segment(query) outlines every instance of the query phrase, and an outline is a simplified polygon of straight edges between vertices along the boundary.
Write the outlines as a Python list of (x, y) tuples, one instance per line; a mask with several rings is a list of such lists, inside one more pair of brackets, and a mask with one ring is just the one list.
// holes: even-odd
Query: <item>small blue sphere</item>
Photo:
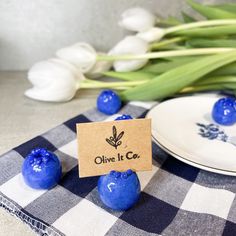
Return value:
[(62, 170), (60, 162), (58, 158), (54, 153), (50, 152), (43, 148), (37, 148), (32, 150), (30, 154), (26, 157), (22, 166), (22, 173), (25, 183), (32, 188), (37, 189), (49, 189), (53, 187), (58, 183), (60, 179), (62, 174)]
[(125, 114), (122, 115), (117, 117), (115, 120), (128, 120), (133, 119), (132, 116)]
[(112, 171), (108, 174), (100, 177), (98, 181), (98, 191), (101, 199), (104, 204), (108, 207), (114, 210), (123, 211), (127, 210), (133, 206), (135, 205), (139, 198), (141, 190), (140, 189), (140, 183), (137, 174), (131, 170), (128, 170), (124, 172)]
[(212, 112), (212, 116), (215, 121), (216, 122), (222, 125), (233, 125), (236, 121), (236, 102), (234, 98), (228, 97), (226, 98), (222, 98), (220, 99), (214, 104)]
[(105, 90), (101, 92), (97, 99), (97, 108), (99, 111), (108, 115), (112, 115), (116, 113), (120, 110), (121, 106), (121, 102), (120, 98), (114, 91), (110, 90)]

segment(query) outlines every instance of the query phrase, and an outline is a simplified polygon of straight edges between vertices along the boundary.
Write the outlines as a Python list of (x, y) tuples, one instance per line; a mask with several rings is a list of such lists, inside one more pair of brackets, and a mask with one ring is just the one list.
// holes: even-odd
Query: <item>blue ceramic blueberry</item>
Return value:
[(62, 171), (61, 165), (59, 160), (58, 158), (54, 153), (50, 152), (43, 148), (37, 148), (32, 150), (30, 154), (28, 155), (24, 161), (22, 168), (22, 173), (25, 183), (31, 187), (35, 189), (49, 189), (55, 186), (59, 181), (61, 177)]
[(98, 191), (101, 199), (104, 204), (108, 207), (114, 210), (124, 211), (130, 208), (138, 201), (140, 194), (140, 183), (137, 174), (131, 170), (127, 170), (126, 172), (122, 172), (112, 171), (108, 174), (100, 177), (98, 181)]
[(226, 98), (222, 98), (220, 99), (214, 104), (212, 112), (212, 116), (214, 120), (218, 123), (222, 125), (231, 125), (235, 123), (236, 121), (236, 102), (234, 98), (228, 97)]
[(118, 112), (121, 107), (121, 102), (120, 98), (114, 91), (110, 90), (105, 90), (101, 92), (97, 99), (97, 108), (99, 111), (108, 115), (112, 115)]
[(117, 117), (115, 120), (126, 120), (133, 119), (132, 116), (125, 114), (122, 115)]

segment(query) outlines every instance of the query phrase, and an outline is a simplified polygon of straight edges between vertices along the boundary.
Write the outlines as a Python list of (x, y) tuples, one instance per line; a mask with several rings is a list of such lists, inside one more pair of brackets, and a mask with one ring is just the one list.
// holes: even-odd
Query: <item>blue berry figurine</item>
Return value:
[(24, 161), (22, 168), (22, 173), (25, 183), (31, 187), (35, 189), (49, 189), (55, 186), (59, 181), (61, 177), (62, 171), (61, 165), (59, 160), (58, 158), (54, 153), (50, 152), (43, 148), (37, 148), (32, 150), (30, 154), (28, 155)]
[(110, 90), (105, 90), (101, 92), (97, 99), (97, 108), (99, 111), (108, 115), (112, 115), (118, 112), (121, 107), (121, 102), (120, 98), (114, 91)]
[(222, 98), (220, 99), (214, 104), (212, 112), (212, 116), (215, 121), (216, 122), (222, 125), (231, 125), (235, 123), (236, 121), (236, 102), (234, 98), (228, 97), (226, 98)]
[(112, 171), (108, 174), (100, 177), (98, 181), (98, 191), (101, 199), (104, 204), (108, 207), (114, 210), (124, 211), (130, 208), (138, 201), (140, 194), (140, 183), (138, 177), (136, 173), (129, 169), (130, 170), (128, 170), (124, 172)]
[(117, 117), (115, 120), (126, 120), (133, 119), (132, 116), (124, 114), (122, 115)]

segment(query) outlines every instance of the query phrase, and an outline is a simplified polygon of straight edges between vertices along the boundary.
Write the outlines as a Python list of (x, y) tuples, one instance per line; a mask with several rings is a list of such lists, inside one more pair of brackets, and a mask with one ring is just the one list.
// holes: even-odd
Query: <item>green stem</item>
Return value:
[(115, 89), (123, 88), (121, 89), (125, 88), (140, 85), (148, 81), (148, 80), (131, 81), (123, 82), (101, 82), (89, 80), (90, 81), (86, 80), (79, 84), (80, 88), (90, 88), (88, 89), (95, 88), (117, 88)]
[(178, 20), (177, 19), (172, 17), (168, 17), (167, 19), (159, 19), (159, 17), (156, 21), (156, 25), (161, 25), (159, 24), (169, 26), (174, 26), (182, 24), (182, 22)]
[(88, 83), (92, 84), (96, 84), (105, 83), (102, 81), (100, 81), (86, 78), (86, 79), (81, 82), (84, 83), (88, 84)]
[(236, 20), (232, 20), (234, 19), (230, 20), (213, 20), (203, 21), (195, 22), (179, 25), (165, 29), (164, 28), (165, 35), (179, 31), (183, 30), (196, 28), (210, 26), (227, 25), (234, 25), (236, 24)]
[(187, 87), (180, 91), (181, 94), (188, 93), (200, 92), (204, 91), (219, 90), (224, 89), (223, 85), (221, 84), (213, 85), (215, 84), (211, 84), (209, 85), (203, 85), (195, 86)]
[(149, 45), (150, 50), (153, 50), (161, 48), (167, 45), (183, 41), (186, 39), (183, 37), (177, 37), (175, 38), (174, 38), (166, 40), (160, 42), (156, 42)]
[(231, 83), (235, 83), (236, 85), (236, 76), (232, 76), (234, 75), (230, 76), (215, 76), (207, 78), (204, 78), (198, 81), (197, 82), (195, 85), (201, 85), (201, 86), (203, 85), (216, 84), (214, 85), (218, 84)]
[(162, 58), (168, 57), (185, 56), (200, 55), (204, 55), (220, 53), (228, 52), (236, 49), (234, 48), (203, 48), (198, 49), (193, 49), (177, 50), (161, 52), (155, 52), (142, 54), (138, 54), (134, 55), (135, 54), (125, 55), (98, 55), (97, 57), (97, 61), (108, 61), (127, 60), (147, 59)]

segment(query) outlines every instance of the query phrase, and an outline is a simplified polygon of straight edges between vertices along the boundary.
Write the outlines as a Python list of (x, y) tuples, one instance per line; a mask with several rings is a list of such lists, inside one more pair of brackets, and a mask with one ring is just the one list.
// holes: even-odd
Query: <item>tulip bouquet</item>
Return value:
[[(153, 14), (142, 8), (132, 8), (125, 11), (121, 16), (119, 26), (132, 32), (111, 49), (108, 53), (98, 52), (87, 43), (77, 43), (71, 46), (57, 50), (55, 58), (37, 63), (29, 70), (28, 78), (34, 87), (26, 91), (25, 95), (33, 99), (56, 102), (61, 101), (67, 101), (73, 98), (78, 89), (109, 88), (117, 90), (120, 96), (124, 101), (137, 100), (160, 100), (170, 96), (209, 90), (229, 90), (235, 94), (236, 88), (236, 4), (232, 3), (216, 5), (202, 5), (191, 0), (187, 0), (188, 4), (205, 18), (202, 22), (183, 12), (183, 21), (172, 17), (165, 19), (159, 19)], [(97, 79), (104, 76), (109, 77), (109, 81), (104, 81)]]

